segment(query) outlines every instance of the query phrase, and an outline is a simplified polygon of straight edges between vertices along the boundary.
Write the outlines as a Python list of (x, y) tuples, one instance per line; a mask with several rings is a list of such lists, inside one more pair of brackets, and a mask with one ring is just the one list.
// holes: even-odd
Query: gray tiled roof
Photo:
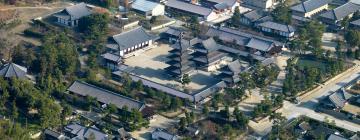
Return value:
[(155, 129), (152, 133), (152, 135), (154, 135), (158, 137), (159, 139), (164, 140), (176, 140), (178, 136), (175, 135), (170, 133), (165, 130), (159, 128)]
[(142, 27), (139, 27), (132, 30), (118, 34), (113, 36), (113, 38), (120, 47), (120, 50), (126, 49), (130, 47), (132, 47), (141, 43), (143, 43), (147, 41), (151, 40), (155, 38), (154, 36), (147, 33)]
[(347, 139), (342, 136), (337, 135), (333, 134), (332, 134), (326, 139), (329, 140), (349, 140)]
[(219, 10), (226, 9), (230, 7), (225, 3), (219, 3), (213, 6), (215, 7), (215, 8)]
[(228, 7), (232, 7), (237, 1), (238, 0), (207, 0), (207, 1), (219, 4), (220, 3), (226, 3)]
[(332, 94), (329, 96), (330, 101), (337, 107), (341, 107), (340, 108), (344, 107), (344, 106), (346, 102), (346, 101), (342, 95), (340, 94), (342, 93), (336, 92)]
[(350, 22), (351, 26), (352, 25), (360, 26), (360, 19)]
[(166, 6), (169, 7), (177, 9), (184, 11), (185, 11), (196, 14), (203, 16), (208, 16), (212, 11), (212, 9), (207, 8), (200, 6), (188, 3), (177, 0), (170, 0), (166, 2)]
[(71, 17), (72, 15), (72, 19), (74, 19), (72, 20), (79, 19), (82, 17), (87, 16), (91, 14), (91, 11), (87, 8), (86, 4), (82, 2), (82, 3), (77, 4), (69, 7), (67, 7), (64, 9)]
[(20, 78), (24, 78), (26, 77), (27, 69), (27, 68), (21, 66), (14, 63), (10, 63), (3, 65), (3, 66), (0, 70), (0, 74), (2, 77), (9, 78), (13, 77)]
[(110, 137), (106, 134), (102, 132), (96, 128), (90, 127), (86, 127), (79, 124), (73, 123), (75, 124), (70, 124), (64, 127), (65, 131), (66, 131), (76, 136), (77, 137), (71, 139), (88, 139), (92, 133), (93, 134), (94, 134), (96, 140), (108, 140), (109, 138)]
[(261, 23), (257, 26), (264, 27), (276, 30), (290, 33), (295, 31), (295, 28), (294, 27), (290, 25), (286, 25), (270, 21), (265, 22)]
[(107, 53), (100, 55), (105, 59), (116, 62), (121, 62), (121, 57), (117, 55), (110, 53)]
[(309, 0), (302, 2), (296, 5), (291, 7), (291, 10), (305, 13), (310, 12), (316, 9), (325, 5), (326, 5), (332, 1), (333, 0)]
[(242, 69), (242, 67), (239, 61), (237, 60), (234, 61), (228, 64), (228, 68), (236, 75), (240, 73)]
[(202, 45), (209, 51), (211, 52), (212, 51), (218, 50), (219, 48), (219, 46), (212, 37), (207, 39), (203, 41), (202, 40)]
[(133, 109), (141, 111), (144, 107), (144, 103), (141, 102), (121, 95), (101, 88), (84, 82), (76, 81), (67, 89), (67, 90), (73, 93), (83, 96), (89, 96), (94, 97), (100, 102), (107, 104), (113, 104), (120, 109), (121, 109), (125, 106), (127, 106), (129, 110)]
[(236, 41), (236, 44), (243, 46), (245, 46), (256, 49), (264, 51), (267, 51), (271, 49), (274, 45), (277, 46), (282, 46), (283, 44), (279, 42), (252, 34), (246, 33), (241, 31), (228, 28), (224, 27), (221, 27), (217, 29), (215, 28), (210, 28), (206, 34), (209, 36), (213, 36), (211, 37), (217, 36), (222, 40), (226, 41), (231, 42), (234, 40)]
[(320, 15), (323, 18), (334, 20), (341, 20), (345, 17), (359, 10), (360, 10), (360, 5), (353, 3), (349, 2), (336, 8), (332, 10), (326, 12)]
[(264, 13), (260, 10), (253, 10), (244, 14), (243, 15), (243, 16), (253, 22), (254, 21), (255, 21), (263, 17), (264, 17)]

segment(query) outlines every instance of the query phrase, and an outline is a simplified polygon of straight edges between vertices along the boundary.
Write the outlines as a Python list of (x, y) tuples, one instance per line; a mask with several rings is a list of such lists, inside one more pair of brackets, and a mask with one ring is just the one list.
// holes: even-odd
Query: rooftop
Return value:
[(262, 11), (258, 10), (252, 10), (252, 11), (245, 13), (243, 16), (247, 18), (251, 21), (252, 21), (252, 22), (257, 20), (263, 17), (264, 17), (264, 13)]
[[(82, 17), (87, 16), (92, 14), (92, 12), (88, 9), (87, 5), (83, 2), (80, 3), (72, 6), (67, 7), (60, 13), (55, 14), (55, 16), (71, 16), (67, 18), (71, 18), (73, 20), (80, 19)], [(61, 14), (64, 13), (65, 15)]]
[(70, 124), (64, 127), (64, 130), (76, 136), (75, 137), (71, 139), (88, 139), (92, 133), (94, 135), (96, 140), (108, 140), (109, 138), (110, 137), (106, 134), (102, 132), (95, 127), (86, 127), (76, 123), (74, 124)]
[(125, 106), (127, 106), (129, 110), (133, 109), (141, 111), (144, 107), (144, 103), (141, 102), (119, 94), (120, 93), (115, 93), (99, 87), (83, 82), (79, 81), (75, 81), (67, 90), (73, 93), (78, 94), (82, 96), (89, 96), (94, 97), (100, 102), (107, 104), (113, 104), (120, 109), (121, 109)]
[(134, 0), (136, 1), (131, 4), (131, 8), (141, 11), (145, 11), (145, 12), (153, 10), (154, 8), (158, 6), (162, 6), (162, 4), (146, 0)]
[(2, 77), (9, 78), (13, 77), (18, 78), (24, 78), (26, 77), (27, 69), (27, 68), (21, 66), (14, 63), (10, 63), (3, 65), (0, 70), (0, 74)]
[(325, 5), (326, 5), (332, 1), (333, 0), (306, 0), (308, 1), (304, 1), (296, 5), (291, 7), (291, 10), (300, 12), (304, 12), (305, 13), (310, 12), (316, 9)]
[(268, 28), (273, 29), (280, 31), (291, 33), (291, 32), (295, 32), (295, 28), (293, 26), (289, 25), (282, 24), (270, 21), (265, 21), (267, 22), (260, 23), (259, 26)]
[(101, 55), (104, 59), (116, 62), (121, 62), (121, 57), (117, 55), (110, 53), (106, 53)]
[(166, 2), (166, 6), (173, 8), (174, 8), (188, 12), (196, 14), (203, 16), (208, 16), (212, 11), (212, 9), (207, 8), (200, 6), (188, 3), (177, 0), (168, 0), (170, 1)]
[(353, 2), (349, 2), (336, 8), (326, 12), (320, 15), (323, 18), (325, 18), (333, 20), (340, 20), (349, 15), (359, 10), (360, 10), (360, 6), (359, 4), (351, 3)]
[(120, 50), (126, 49), (130, 47), (132, 47), (139, 44), (150, 40), (155, 39), (155, 36), (149, 34), (141, 27), (139, 27), (132, 30), (118, 34), (113, 36), (113, 38), (118, 45), (120, 46)]

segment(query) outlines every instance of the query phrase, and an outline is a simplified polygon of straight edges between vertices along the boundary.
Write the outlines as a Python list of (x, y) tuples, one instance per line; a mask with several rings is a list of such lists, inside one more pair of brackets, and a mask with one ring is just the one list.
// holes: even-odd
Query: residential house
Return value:
[(219, 49), (223, 46), (221, 45), (216, 43), (214, 39), (212, 37), (205, 40), (202, 40), (198, 39), (198, 43), (194, 44), (192, 48), (195, 52), (191, 54), (192, 56), (192, 61), (194, 61), (197, 69), (201, 69), (206, 71), (210, 71), (214, 68), (217, 63), (221, 62), (221, 60), (227, 55), (224, 53), (219, 51)]
[(111, 70), (117, 70), (118, 68), (122, 63), (122, 59), (119, 55), (107, 52), (107, 53), (101, 55), (101, 56), (103, 59), (103, 65), (110, 69)]
[(107, 140), (112, 139), (112, 136), (109, 135), (102, 132), (97, 128), (95, 126), (89, 127), (84, 126), (76, 123), (72, 124), (70, 124), (64, 127), (64, 131), (65, 135), (71, 139), (78, 140), (87, 140), (91, 138), (95, 138), (95, 140)]
[(281, 48), (283, 48), (284, 44), (274, 40), (263, 37), (253, 34), (248, 33), (238, 30), (228, 28), (224, 27), (221, 27), (217, 28), (210, 28), (205, 35), (216, 38), (220, 40), (225, 43), (228, 43), (240, 46), (235, 49), (235, 51), (241, 51), (241, 53), (245, 53), (248, 54), (244, 56), (247, 56), (252, 54), (256, 54), (257, 56), (268, 57), (274, 54), (281, 52)]
[(57, 18), (57, 23), (67, 26), (74, 27), (79, 25), (79, 20), (83, 17), (88, 16), (92, 14), (91, 10), (88, 8), (86, 4), (82, 2), (82, 3), (77, 4), (69, 7), (67, 7), (63, 10), (53, 15), (53, 16)]
[(270, 21), (266, 21), (268, 22), (265, 22), (258, 24), (258, 26), (261, 30), (262, 32), (266, 33), (270, 33), (270, 34), (279, 36), (287, 38), (292, 38), (295, 34), (295, 28), (293, 26), (289, 25), (282, 24)]
[(330, 134), (327, 138), (327, 140), (348, 140), (348, 139), (340, 135), (332, 134)]
[(156, 37), (146, 32), (142, 27), (138, 27), (129, 31), (124, 32), (113, 36), (109, 43), (107, 44), (107, 48), (110, 49), (111, 54), (112, 53), (116, 53), (121, 57), (128, 57), (139, 50), (147, 49), (151, 46), (152, 46), (154, 41)]
[(320, 21), (321, 21), (326, 24), (329, 25), (330, 29), (337, 29), (341, 28), (341, 21), (346, 17), (347, 17), (351, 18), (352, 16), (355, 12), (360, 10), (360, 5), (350, 2), (347, 3), (336, 8), (328, 11), (320, 15)]
[(352, 28), (360, 30), (360, 19), (350, 22), (350, 25), (348, 25)]
[(146, 16), (146, 17), (159, 16), (164, 15), (165, 11), (165, 6), (159, 3), (147, 0), (135, 0), (131, 5), (132, 10), (136, 11)]
[(158, 128), (154, 130), (151, 134), (152, 139), (155, 140), (178, 140), (179, 138), (178, 136), (167, 131), (163, 129)]
[(240, 81), (240, 73), (246, 71), (249, 67), (249, 65), (244, 63), (242, 63), (238, 60), (236, 60), (228, 64), (224, 67), (220, 69), (221, 73), (219, 76), (222, 77), (220, 78), (228, 84), (226, 85), (232, 86), (236, 83)]
[(342, 91), (336, 92), (332, 94), (328, 97), (330, 101), (336, 109), (340, 109), (343, 108), (348, 101), (349, 99), (353, 97), (353, 95), (349, 93), (343, 88), (340, 90)]
[(276, 4), (276, 1), (274, 0), (243, 0), (243, 4), (247, 5), (263, 10), (268, 10), (273, 9)]
[(15, 77), (13, 78), (23, 79), (27, 78), (27, 68), (24, 67), (16, 64), (14, 63), (10, 63), (3, 65), (0, 69), (0, 76), (4, 77), (5, 78), (10, 78)]
[(219, 16), (220, 15), (216, 14), (214, 10), (210, 8), (208, 8), (193, 4), (178, 0), (170, 0), (166, 2), (166, 8), (169, 13), (185, 14), (198, 16), (199, 17), (201, 21), (212, 21), (218, 18)]
[(61, 133), (48, 129), (45, 129), (44, 132), (44, 138), (47, 140), (65, 140), (69, 138), (67, 137)]
[(243, 25), (247, 25), (248, 26), (253, 27), (255, 26), (257, 22), (261, 21), (264, 17), (266, 17), (265, 13), (263, 11), (259, 10), (254, 10), (247, 12), (243, 14), (242, 15), (240, 19), (240, 21)]
[(305, 121), (302, 121), (304, 122), (298, 123), (300, 124), (296, 127), (295, 132), (299, 133), (303, 135), (305, 134), (312, 129), (309, 123)]
[(291, 7), (292, 14), (295, 16), (305, 17), (307, 18), (311, 18), (312, 16), (317, 14), (325, 10), (328, 10), (329, 6), (329, 3), (333, 0), (308, 0), (306, 1), (300, 2), (300, 3), (296, 5)]
[(227, 13), (229, 14), (235, 11), (235, 8), (240, 6), (240, 4), (238, 0), (206, 0), (201, 3), (205, 3), (202, 5), (207, 5), (207, 7), (215, 9), (217, 13)]
[(139, 101), (133, 99), (105, 89), (83, 82), (79, 81), (75, 81), (67, 90), (69, 93), (77, 95), (81, 97), (86, 97), (88, 96), (96, 98), (97, 101), (101, 103), (106, 105), (111, 104), (115, 105), (119, 110), (124, 108), (125, 106), (130, 110), (134, 109), (140, 111), (144, 109), (145, 108), (145, 104)]

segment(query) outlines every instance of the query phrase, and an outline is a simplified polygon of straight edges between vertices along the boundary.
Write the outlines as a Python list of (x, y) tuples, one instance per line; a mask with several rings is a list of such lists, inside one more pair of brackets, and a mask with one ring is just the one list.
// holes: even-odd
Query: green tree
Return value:
[(11, 111), (11, 117), (15, 120), (18, 118), (19, 114), (18, 109), (16, 105), (16, 102), (14, 101), (12, 102)]
[(273, 11), (272, 13), (273, 15), (274, 20), (278, 22), (280, 22), (286, 24), (291, 24), (291, 14), (289, 6), (284, 2), (281, 2)]
[(235, 6), (235, 10), (233, 16), (231, 18), (231, 25), (234, 27), (238, 28), (240, 25), (240, 20), (241, 16), (240, 11), (238, 5), (236, 8)]
[(345, 35), (345, 39), (347, 42), (348, 43), (352, 46), (355, 47), (360, 45), (360, 32), (355, 30), (350, 30), (348, 31), (347, 31)]
[(109, 15), (107, 14), (92, 14), (92, 15), (84, 17), (85, 18), (80, 19), (79, 26), (79, 30), (85, 33), (87, 39), (100, 43), (106, 41), (106, 36), (109, 29), (108, 30), (108, 25), (110, 21)]
[(184, 74), (181, 79), (181, 82), (183, 86), (184, 86), (188, 85), (191, 81), (191, 79), (189, 75), (188, 74)]
[(204, 105), (203, 110), (202, 108), (202, 113), (207, 116), (209, 113), (209, 109), (207, 105)]

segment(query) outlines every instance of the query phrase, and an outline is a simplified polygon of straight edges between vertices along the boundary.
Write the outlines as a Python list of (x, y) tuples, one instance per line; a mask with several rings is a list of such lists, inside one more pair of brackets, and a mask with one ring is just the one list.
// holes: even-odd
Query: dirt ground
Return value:
[(57, 11), (59, 11), (64, 8), (73, 4), (66, 2), (57, 2), (55, 3), (49, 4), (33, 7), (25, 7), (5, 6), (0, 6), (1, 11), (2, 10), (15, 9), (19, 12), (19, 19), (22, 21), (21, 24), (10, 30), (9, 29), (9, 33), (13, 33), (18, 36), (18, 38), (25, 41), (30, 42), (36, 45), (40, 45), (41, 44), (39, 40), (37, 39), (26, 37), (22, 36), (24, 30), (30, 27), (30, 23), (32, 19), (39, 17), (43, 17), (48, 16)]
[[(169, 54), (168, 50), (173, 49), (166, 44), (159, 44), (159, 46), (147, 51), (140, 53), (136, 56), (130, 57), (125, 60), (125, 64), (134, 68), (131, 72), (138, 75), (142, 77), (161, 84), (180, 90), (182, 90), (182, 86), (181, 83), (177, 81), (173, 78), (167, 75), (165, 68), (169, 66), (169, 65), (165, 63), (168, 59), (166, 58)], [(193, 93), (199, 91), (215, 84), (220, 81), (212, 77), (210, 73), (202, 71), (195, 71), (189, 75), (191, 75), (191, 83), (187, 86)]]

